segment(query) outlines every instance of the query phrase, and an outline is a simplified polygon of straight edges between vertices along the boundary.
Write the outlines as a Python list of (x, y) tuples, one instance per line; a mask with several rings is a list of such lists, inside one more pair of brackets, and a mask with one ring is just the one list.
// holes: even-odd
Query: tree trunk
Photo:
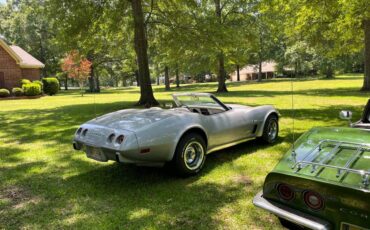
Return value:
[(68, 76), (69, 75), (65, 74), (64, 86), (65, 90), (68, 90)]
[(260, 59), (259, 63), (259, 67), (258, 78), (258, 82), (261, 82), (262, 80), (262, 62)]
[(295, 62), (294, 73), (294, 77), (297, 78), (298, 76), (298, 61)]
[(90, 76), (88, 79), (89, 85), (89, 92), (100, 92), (100, 87), (99, 87), (96, 79), (95, 74), (94, 60), (93, 51), (90, 51), (88, 55), (87, 54), (87, 59), (92, 63), (91, 67), (91, 71)]
[(91, 75), (88, 79), (89, 87), (89, 92), (94, 92), (94, 88), (95, 82), (93, 77)]
[[(218, 82), (218, 87), (217, 92), (228, 92), (226, 86), (225, 81), (226, 77), (226, 73), (224, 65), (224, 56), (223, 51), (221, 51), (218, 58), (219, 65)], [(218, 21), (218, 22), (221, 26), (222, 22), (222, 9), (220, 0), (214, 0), (215, 6), (215, 10)]]
[(137, 84), (137, 86), (140, 86), (140, 82), (139, 71), (137, 70), (135, 70), (135, 76)]
[(326, 72), (325, 74), (327, 79), (331, 79), (334, 78), (334, 73), (333, 69), (332, 64), (329, 60), (327, 64)]
[(240, 79), (240, 66), (238, 65), (236, 65), (237, 71), (237, 80), (239, 83)]
[(176, 70), (176, 87), (179, 88), (180, 86), (179, 73), (178, 67)]
[(169, 75), (169, 70), (168, 66), (165, 66), (165, 90), (168, 91), (170, 90), (170, 86)]
[(100, 93), (100, 83), (99, 76), (95, 74), (96, 86), (96, 92)]
[[(43, 39), (40, 39), (40, 61), (45, 64), (46, 62), (45, 54), (45, 50), (43, 44)], [(43, 68), (42, 69), (42, 78), (45, 77), (46, 77), (47, 72), (46, 74), (47, 69), (45, 67)]]
[(364, 53), (365, 59), (364, 57), (365, 63), (364, 80), (363, 84), (362, 91), (370, 91), (370, 19), (366, 20), (365, 19), (363, 23), (365, 35), (365, 46)]
[(218, 82), (218, 87), (217, 92), (228, 92), (227, 88), (226, 87), (225, 81), (226, 77), (226, 72), (224, 66), (224, 56), (222, 52), (221, 52), (219, 56), (219, 65)]
[(157, 83), (157, 85), (160, 85), (160, 79), (159, 75), (156, 79)]
[(135, 50), (137, 57), (140, 87), (140, 98), (137, 105), (143, 105), (146, 107), (150, 107), (155, 105), (159, 105), (159, 104), (154, 97), (152, 88), (151, 83), (149, 68), (148, 60), (147, 47), (148, 46), (147, 41), (145, 30), (144, 18), (142, 8), (141, 0), (131, 0), (132, 11), (134, 22), (134, 40)]

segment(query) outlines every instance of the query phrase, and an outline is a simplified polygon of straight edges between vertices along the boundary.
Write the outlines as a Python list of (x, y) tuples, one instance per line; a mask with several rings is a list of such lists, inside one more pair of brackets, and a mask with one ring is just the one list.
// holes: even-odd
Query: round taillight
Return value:
[(119, 135), (116, 140), (117, 145), (118, 144), (122, 144), (122, 143), (124, 140), (124, 135)]
[(79, 135), (81, 134), (82, 128), (80, 128), (78, 129), (76, 134)]
[(82, 136), (86, 136), (86, 135), (88, 131), (88, 129), (85, 129), (84, 131), (83, 129)]
[(111, 143), (114, 141), (115, 135), (116, 134), (111, 133), (113, 134), (110, 134), (107, 140), (110, 144)]
[(304, 201), (306, 205), (310, 208), (314, 210), (318, 210), (322, 208), (324, 206), (324, 202), (322, 198), (318, 193), (311, 191), (306, 191), (304, 194)]
[(284, 200), (289, 201), (293, 199), (294, 197), (294, 192), (288, 185), (284, 184), (279, 184), (277, 188), (280, 198), (282, 198)]

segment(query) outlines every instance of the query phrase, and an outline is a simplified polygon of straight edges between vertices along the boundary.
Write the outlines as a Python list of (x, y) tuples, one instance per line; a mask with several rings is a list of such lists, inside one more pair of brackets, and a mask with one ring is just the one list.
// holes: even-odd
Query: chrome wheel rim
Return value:
[(192, 141), (186, 145), (184, 152), (184, 162), (186, 167), (191, 170), (194, 170), (200, 167), (203, 161), (204, 157), (204, 151), (203, 147), (200, 143), (196, 141)]
[(269, 125), (268, 132), (268, 136), (271, 141), (274, 140), (275, 140), (275, 139), (277, 135), (278, 126), (275, 120), (271, 120)]

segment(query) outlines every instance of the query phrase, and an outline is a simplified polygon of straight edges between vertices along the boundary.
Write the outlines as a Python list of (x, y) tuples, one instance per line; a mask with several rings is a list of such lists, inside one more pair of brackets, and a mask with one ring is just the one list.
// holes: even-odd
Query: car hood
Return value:
[(107, 114), (99, 117), (90, 121), (86, 123), (96, 125), (97, 125), (114, 129), (121, 129), (125, 130), (134, 131), (152, 125), (152, 124), (163, 120), (173, 116), (179, 116), (181, 113), (169, 110), (164, 110), (160, 108), (152, 108), (148, 109), (130, 109), (122, 110)]
[[(312, 165), (306, 164), (302, 164), (303, 168), (297, 171), (297, 167), (293, 168), (293, 166), (302, 161), (321, 163), (336, 167), (343, 167), (353, 158), (358, 154), (357, 149), (358, 145), (365, 145), (370, 146), (370, 131), (361, 129), (337, 127), (323, 127), (319, 128), (314, 128), (304, 134), (296, 141), (294, 146), (296, 157), (293, 157), (291, 149), (287, 152), (279, 163), (275, 166), (274, 172), (289, 174), (298, 177), (303, 177), (323, 181), (330, 183), (335, 183), (360, 189), (370, 190), (363, 185), (363, 176), (351, 173), (342, 170), (338, 177), (338, 169), (318, 166), (314, 171)], [(368, 171), (370, 163), (370, 150), (362, 152), (349, 166), (353, 169)], [(335, 144), (331, 145), (323, 145), (321, 151), (316, 150), (309, 154), (311, 150), (318, 146), (319, 143), (324, 140), (332, 140), (336, 142), (350, 142), (355, 144), (344, 144), (345, 148), (336, 149)], [(325, 142), (328, 143), (335, 143), (333, 142)], [(346, 147), (351, 147), (350, 149)]]

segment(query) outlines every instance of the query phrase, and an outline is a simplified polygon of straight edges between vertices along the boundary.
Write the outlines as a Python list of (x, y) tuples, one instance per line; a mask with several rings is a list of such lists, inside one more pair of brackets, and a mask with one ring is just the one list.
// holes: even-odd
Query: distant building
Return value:
[(5, 88), (9, 89), (20, 86), (20, 79), (39, 80), (40, 78), (40, 71), (45, 65), (39, 61), (21, 48), (17, 46), (13, 45), (8, 45), (5, 41), (0, 38), (0, 88)]
[[(247, 65), (242, 68), (240, 68), (240, 81), (253, 80), (254, 80), (258, 79), (259, 67), (258, 65)], [(271, 61), (269, 62), (263, 62), (262, 65), (262, 79), (267, 79), (274, 78), (277, 70), (277, 65), (275, 62)], [(231, 75), (231, 81), (237, 81), (237, 71), (234, 71)]]

